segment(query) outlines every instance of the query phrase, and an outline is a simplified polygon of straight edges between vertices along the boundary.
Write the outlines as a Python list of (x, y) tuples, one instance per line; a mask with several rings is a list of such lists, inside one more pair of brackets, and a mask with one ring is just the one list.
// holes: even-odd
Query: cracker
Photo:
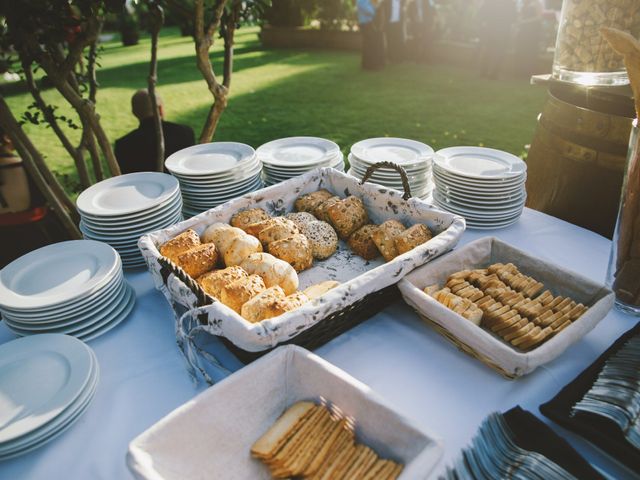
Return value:
[(256, 457), (266, 458), (272, 455), (302, 424), (317, 408), (312, 402), (298, 402), (286, 410), (280, 417), (253, 445), (251, 451)]
[(330, 454), (344, 443), (350, 439), (350, 438), (347, 432), (347, 425), (346, 420), (342, 420), (342, 421), (334, 423), (330, 434), (317, 453), (315, 457), (308, 464), (305, 468), (303, 473), (306, 477), (315, 474), (330, 456)]
[(550, 327), (546, 327), (540, 331), (537, 335), (525, 342), (521, 343), (519, 347), (523, 350), (527, 350), (539, 344), (544, 341), (547, 337), (551, 335), (553, 331)]
[(529, 341), (537, 336), (542, 330), (539, 326), (535, 326), (525, 334), (521, 336), (511, 340), (511, 345), (518, 346), (524, 343)]
[(507, 334), (506, 333), (503, 337), (505, 341), (511, 342), (511, 340), (515, 339), (527, 333), (533, 329), (535, 328), (535, 326), (532, 322), (528, 322), (527, 324), (518, 330), (514, 332)]

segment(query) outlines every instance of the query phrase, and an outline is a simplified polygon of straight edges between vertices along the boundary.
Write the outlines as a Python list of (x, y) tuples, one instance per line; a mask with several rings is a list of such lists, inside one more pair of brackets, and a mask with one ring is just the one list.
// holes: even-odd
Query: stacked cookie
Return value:
[[(437, 285), (427, 287), (424, 291), (438, 301), (462, 316), (488, 329), (512, 345), (522, 350), (529, 350), (539, 345), (564, 329), (581, 316), (588, 308), (568, 297), (554, 296), (549, 290), (545, 290), (544, 284), (520, 272), (516, 266), (511, 263), (506, 264), (498, 263), (490, 266), (486, 269), (468, 270), (455, 273), (449, 276), (444, 288), (440, 289)], [(477, 309), (474, 314), (470, 303)], [(478, 309), (482, 314), (478, 318)]]
[(267, 464), (273, 478), (336, 479), (395, 479), (401, 473), (403, 466), (390, 460), (381, 459), (371, 448), (355, 442), (354, 435), (346, 419), (335, 418), (326, 407), (309, 402), (298, 402), (289, 408), (263, 436), (255, 442), (251, 449), (252, 455)]

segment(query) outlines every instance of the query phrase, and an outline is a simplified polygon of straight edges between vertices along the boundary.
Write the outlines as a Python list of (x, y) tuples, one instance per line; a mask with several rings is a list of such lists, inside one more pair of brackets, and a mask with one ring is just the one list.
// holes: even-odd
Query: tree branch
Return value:
[(158, 39), (160, 30), (164, 22), (164, 13), (157, 1), (153, 0), (149, 4), (150, 23), (151, 35), (151, 55), (148, 82), (148, 91), (151, 101), (156, 138), (157, 155), (156, 160), (156, 170), (162, 172), (164, 168), (164, 155), (165, 149), (162, 123), (156, 93), (158, 52)]

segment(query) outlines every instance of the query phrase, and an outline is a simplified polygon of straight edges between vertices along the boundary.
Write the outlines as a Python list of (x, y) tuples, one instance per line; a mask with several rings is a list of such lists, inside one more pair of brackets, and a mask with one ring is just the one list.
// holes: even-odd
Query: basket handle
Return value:
[(198, 302), (198, 306), (204, 306), (213, 303), (212, 297), (205, 292), (199, 284), (186, 273), (183, 269), (167, 258), (163, 256), (159, 256), (157, 260), (162, 267), (172, 273), (177, 277), (193, 292), (196, 297)]
[(367, 170), (360, 183), (362, 185), (367, 181), (374, 172), (380, 168), (390, 168), (396, 170), (399, 174), (401, 178), (403, 186), (404, 191), (403, 198), (405, 201), (410, 199), (412, 196), (410, 187), (408, 179), (404, 168), (399, 165), (392, 162), (385, 161), (381, 162), (378, 162), (370, 166)]

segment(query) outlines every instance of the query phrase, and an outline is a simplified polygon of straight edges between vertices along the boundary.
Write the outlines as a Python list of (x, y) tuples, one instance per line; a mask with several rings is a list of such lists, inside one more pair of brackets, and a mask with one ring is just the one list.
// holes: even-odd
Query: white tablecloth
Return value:
[[(445, 440), (445, 455), (438, 468), (438, 473), (454, 459), (475, 433), (482, 419), (492, 411), (505, 411), (518, 404), (541, 417), (537, 406), (551, 398), (638, 320), (614, 310), (590, 334), (555, 361), (527, 376), (515, 381), (506, 380), (479, 362), (463, 354), (418, 319), (410, 308), (398, 302), (364, 323), (317, 350), (318, 354), (370, 386), (399, 411)], [(19, 458), (0, 463), (0, 479), (101, 479), (110, 480), (131, 478), (125, 464), (125, 455), (129, 441), (165, 415), (204, 389), (204, 384), (194, 385), (190, 380), (175, 342), (173, 316), (164, 298), (154, 288), (146, 270), (126, 274), (137, 293), (136, 309), (123, 324), (90, 344), (97, 354), (101, 371), (100, 383), (93, 403), (78, 423), (60, 437), (42, 448)], [(494, 235), (535, 255), (569, 268), (598, 281), (604, 279), (611, 242), (596, 234), (538, 212), (526, 210), (517, 225), (488, 233), (470, 229), (463, 235), (462, 244), (486, 235)], [(554, 425), (555, 429), (595, 466), (615, 478), (630, 475), (583, 440)], [(0, 328), (0, 344), (9, 341), (15, 336), (2, 324)]]

